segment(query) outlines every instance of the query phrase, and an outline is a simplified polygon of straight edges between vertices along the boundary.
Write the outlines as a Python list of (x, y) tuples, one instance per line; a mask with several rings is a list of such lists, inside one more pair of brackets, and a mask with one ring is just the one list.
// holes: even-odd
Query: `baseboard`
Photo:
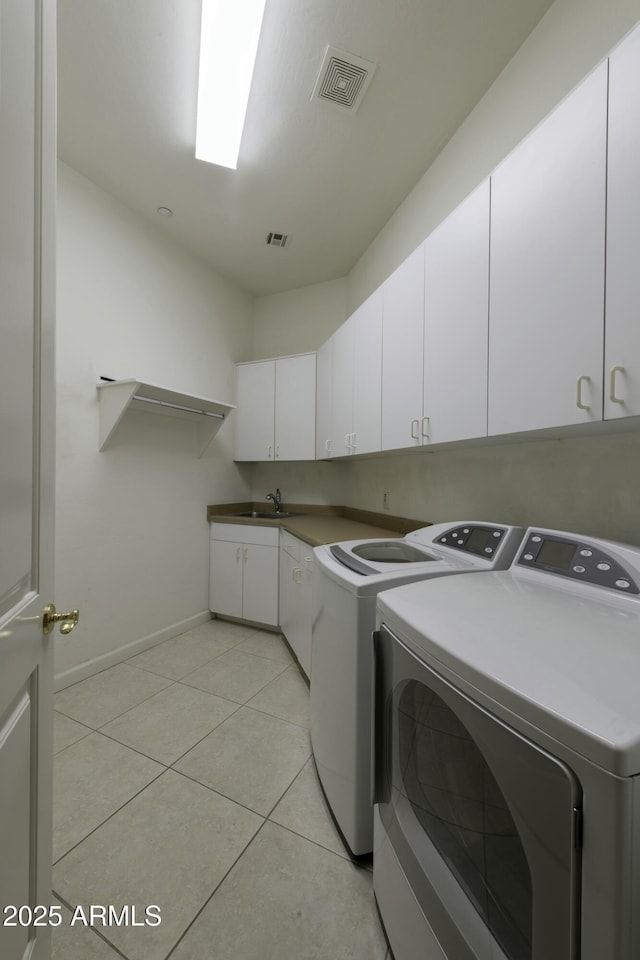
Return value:
[(54, 677), (54, 692), (58, 691), (98, 673), (168, 639), (175, 637), (211, 619), (212, 615), (208, 610), (171, 625), (161, 630), (130, 642), (124, 645), (92, 659), (79, 664), (64, 671)]

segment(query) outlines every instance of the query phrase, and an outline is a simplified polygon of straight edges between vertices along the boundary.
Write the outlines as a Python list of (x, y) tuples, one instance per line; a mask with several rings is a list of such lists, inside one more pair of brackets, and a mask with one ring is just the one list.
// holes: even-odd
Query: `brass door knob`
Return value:
[(79, 620), (79, 610), (75, 609), (67, 613), (56, 613), (55, 605), (50, 603), (45, 606), (43, 613), (43, 618), (42, 625), (44, 634), (47, 635), (53, 630), (55, 623), (60, 622), (60, 632), (65, 635), (69, 634), (73, 629)]

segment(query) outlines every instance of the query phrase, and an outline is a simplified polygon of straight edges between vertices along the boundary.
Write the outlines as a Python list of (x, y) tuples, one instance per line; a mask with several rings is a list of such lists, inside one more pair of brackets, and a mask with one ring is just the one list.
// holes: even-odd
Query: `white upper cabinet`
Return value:
[(424, 306), (424, 245), (421, 245), (399, 266), (382, 286), (383, 304), (381, 449), (388, 450), (421, 445), (423, 394)]
[(328, 366), (331, 362), (331, 429), (327, 431), (328, 410), (323, 400), (318, 395), (318, 458), (349, 456), (353, 454), (380, 451), (382, 341), (382, 293), (379, 288), (338, 329), (318, 353), (322, 366), (322, 375), (325, 382), (329, 380)]
[(353, 410), (351, 444), (351, 452), (360, 454), (381, 451), (381, 399), (382, 377), (382, 289), (380, 288), (365, 301), (353, 314), (353, 375), (352, 379), (353, 397)]
[(286, 460), (314, 460), (316, 441), (315, 427), (316, 409), (316, 355), (315, 353), (276, 360), (275, 401), (275, 459)]
[(487, 386), (490, 186), (488, 178), (426, 239), (425, 250), (424, 415), (420, 433), (426, 435), (426, 442), (436, 443), (485, 436), (487, 432)]
[(332, 430), (333, 357), (333, 338), (329, 338), (318, 350), (316, 356), (316, 459), (328, 459), (332, 454), (333, 435)]
[(607, 64), (602, 64), (502, 163), (491, 179), (491, 243), (488, 433), (499, 434), (599, 420), (602, 416), (602, 360), (603, 338), (607, 84)]
[(640, 29), (636, 29), (612, 54), (610, 60), (608, 164), (607, 238), (606, 321), (605, 356), (605, 419), (640, 414), (640, 273), (638, 258), (640, 241)]
[(339, 457), (349, 455), (352, 451), (351, 439), (353, 415), (353, 370), (354, 324), (352, 316), (332, 335), (333, 347), (332, 415), (332, 436), (331, 457)]
[(237, 365), (236, 418), (236, 436), (235, 459), (253, 461), (274, 459), (275, 427), (275, 360), (264, 361)]
[(236, 460), (262, 461), (267, 460), (315, 460), (315, 416), (316, 400), (315, 353), (237, 365)]

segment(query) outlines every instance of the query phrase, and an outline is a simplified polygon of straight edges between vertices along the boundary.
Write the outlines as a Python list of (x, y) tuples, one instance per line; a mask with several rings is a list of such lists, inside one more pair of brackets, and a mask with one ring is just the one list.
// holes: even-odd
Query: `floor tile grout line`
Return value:
[(225, 717), (220, 720), (205, 734), (190, 746), (178, 757), (169, 763), (156, 759), (158, 758), (146, 753), (139, 747), (134, 747), (102, 729), (94, 732), (100, 733), (107, 738), (137, 753), (146, 758), (163, 765), (167, 769), (173, 769), (174, 764), (178, 763), (182, 759), (220, 726), (234, 715), (244, 705), (233, 701), (225, 701), (234, 705), (235, 709)]
[(166, 955), (164, 960), (170, 960), (171, 956), (196, 922), (227, 878), (231, 873), (265, 826), (267, 820), (263, 818), (263, 821), (233, 862), (229, 867), (202, 906), (194, 916), (179, 938)]
[[(117, 738), (105, 732), (105, 727), (117, 720), (121, 719), (134, 710), (153, 699), (155, 697), (177, 685), (181, 685), (187, 687), (192, 690), (196, 690), (207, 695), (237, 706), (242, 706), (242, 704), (238, 704), (237, 701), (230, 700), (217, 694), (214, 694), (209, 691), (205, 691), (190, 685), (184, 684), (180, 679), (172, 682), (167, 686), (158, 691), (150, 697), (143, 701), (128, 709), (121, 714), (108, 721), (100, 727), (96, 728), (93, 732), (98, 732), (115, 740), (122, 743), (122, 741), (118, 741)], [(148, 756), (148, 755), (139, 750), (144, 756)], [(165, 766), (169, 766), (172, 764), (165, 764)], [(216, 727), (211, 729), (210, 733)], [(151, 760), (156, 758), (150, 757)], [(232, 713), (236, 713), (235, 709)], [(164, 761), (156, 761), (160, 763)], [(216, 724), (217, 727), (220, 724)], [(131, 749), (137, 749), (132, 747)], [(128, 744), (123, 745), (128, 746)]]
[(95, 727), (91, 727), (86, 721), (77, 720), (77, 718), (65, 713), (60, 707), (54, 705), (54, 711), (61, 713), (69, 719), (72, 719), (81, 724), (89, 727), (94, 732), (99, 732), (101, 728), (114, 720), (119, 718), (141, 704), (146, 702), (163, 690), (168, 688), (178, 681), (172, 681), (165, 677), (162, 677), (169, 682), (163, 687), (149, 695), (144, 697), (133, 705), (126, 708), (120, 713), (112, 717)]
[(289, 723), (295, 726), (310, 732), (310, 726), (306, 724), (270, 713), (265, 709), (261, 709), (250, 704), (250, 701), (249, 701), (241, 705), (256, 712), (274, 719), (282, 720), (284, 722)]
[(148, 787), (156, 781), (170, 769), (162, 764), (163, 768), (162, 770), (122, 804), (109, 814), (106, 818), (93, 828), (87, 834), (53, 862), (54, 867), (60, 864), (65, 857), (79, 846), (85, 840), (92, 835), (101, 827), (114, 817), (119, 812), (140, 795)]
[(226, 794), (210, 785), (198, 780), (195, 776), (171, 767), (169, 770), (177, 775), (182, 777), (206, 789), (224, 799), (235, 804), (254, 815), (259, 817), (264, 820), (266, 818), (264, 814), (257, 811), (241, 801)]
[(54, 761), (69, 749), (79, 743), (86, 739), (94, 733), (98, 732), (98, 731), (88, 727), (88, 732), (77, 739), (68, 744), (56, 751), (55, 751), (53, 755)]
[[(96, 936), (105, 943), (119, 956), (123, 958), (123, 960), (130, 960), (130, 958), (125, 954), (100, 932), (96, 927), (90, 926), (87, 928), (83, 926), (83, 929), (88, 929)], [(52, 889), (52, 893), (72, 914), (73, 915), (75, 908), (63, 897), (54, 889)]]

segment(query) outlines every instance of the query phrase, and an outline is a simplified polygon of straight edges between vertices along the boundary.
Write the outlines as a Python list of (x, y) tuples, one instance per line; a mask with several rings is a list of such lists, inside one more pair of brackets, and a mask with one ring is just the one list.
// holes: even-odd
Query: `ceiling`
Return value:
[[(549, 0), (266, 0), (265, 15), (237, 171), (222, 168), (194, 159), (199, 36), (200, 0), (58, 0), (59, 83), (59, 157), (255, 296), (273, 293), (346, 275), (551, 4)], [(310, 98), (328, 44), (378, 64), (374, 77), (356, 113)], [(289, 234), (283, 249), (265, 244), (269, 231)], [(156, 212), (159, 205), (173, 209), (173, 217), (162, 220)]]

